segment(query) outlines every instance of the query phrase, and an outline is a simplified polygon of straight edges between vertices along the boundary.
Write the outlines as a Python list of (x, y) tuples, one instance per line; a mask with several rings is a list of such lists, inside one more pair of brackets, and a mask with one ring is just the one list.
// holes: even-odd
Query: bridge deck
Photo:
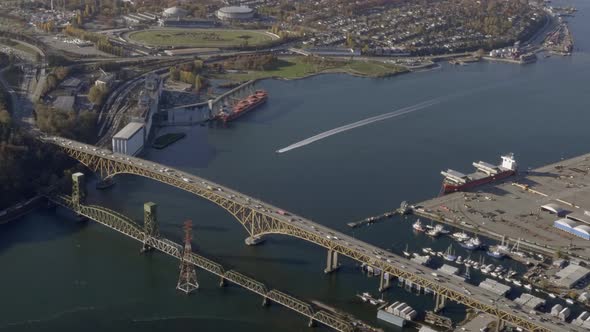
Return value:
[[(58, 146), (68, 154), (96, 172), (112, 175), (123, 173), (134, 174), (150, 178), (182, 189), (209, 200), (223, 207), (240, 221), (251, 236), (260, 236), (266, 234), (282, 234), (298, 237), (385, 271), (394, 276), (403, 278), (454, 301), (495, 316), (508, 323), (529, 331), (564, 331), (560, 321), (549, 315), (540, 313), (532, 318), (526, 309), (505, 298), (500, 298), (488, 291), (456, 279), (438, 275), (438, 282), (432, 274), (432, 270), (375, 246), (359, 240), (289, 212), (285, 212), (276, 207), (257, 199), (188, 173), (146, 160), (118, 154), (89, 145), (57, 137), (43, 137), (44, 141)], [(580, 328), (568, 324), (567, 331), (584, 331)]]

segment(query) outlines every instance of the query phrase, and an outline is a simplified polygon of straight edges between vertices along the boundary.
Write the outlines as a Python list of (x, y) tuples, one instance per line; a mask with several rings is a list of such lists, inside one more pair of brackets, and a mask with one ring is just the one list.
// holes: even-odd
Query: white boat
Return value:
[(557, 298), (556, 297), (556, 295), (552, 293), (548, 293), (548, 296), (553, 299)]
[(443, 225), (439, 224), (437, 224), (434, 229), (438, 231), (441, 234), (446, 234), (450, 233), (450, 231), (446, 229)]
[(574, 303), (574, 301), (573, 300), (568, 298), (567, 300), (566, 298), (566, 303), (570, 304), (571, 305), (575, 304)]
[(494, 277), (498, 277), (498, 274), (495, 272), (491, 272), (490, 275)]
[(427, 231), (426, 230), (426, 235), (433, 237), (438, 237), (440, 234), (440, 232), (434, 228), (432, 229), (431, 229)]
[(531, 291), (533, 287), (531, 287), (533, 286), (529, 284), (525, 284), (524, 287), (526, 289), (530, 291)]
[(426, 254), (430, 254), (432, 251), (432, 249), (430, 248), (422, 248), (422, 252)]
[(444, 255), (444, 253), (439, 251), (440, 252), (436, 252), (436, 255), (440, 257), (443, 257)]
[(413, 229), (419, 232), (424, 232), (425, 230), (425, 229), (420, 220), (419, 218), (413, 225)]
[(406, 245), (406, 248), (403, 252), (404, 256), (409, 257), (411, 256), (411, 254), (408, 250), (408, 245)]
[(443, 257), (446, 261), (450, 261), (451, 262), (455, 261), (457, 257), (455, 256), (453, 251), (452, 249), (452, 245), (450, 245), (445, 253), (444, 257)]
[(470, 239), (470, 237), (464, 232), (455, 232), (457, 233), (453, 233), (452, 236), (455, 240), (460, 241), (466, 241)]
[(459, 264), (463, 264), (463, 260), (461, 256), (458, 256), (456, 260), (456, 263)]
[(519, 286), (519, 287), (522, 286), (522, 283), (519, 281), (515, 279), (514, 281), (513, 279), (513, 284)]

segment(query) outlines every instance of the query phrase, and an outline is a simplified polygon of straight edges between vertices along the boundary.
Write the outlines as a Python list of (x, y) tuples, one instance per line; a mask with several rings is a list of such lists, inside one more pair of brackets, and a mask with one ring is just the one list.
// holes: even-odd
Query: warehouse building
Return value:
[(144, 145), (145, 139), (145, 132), (144, 123), (136, 122), (130, 122), (112, 138), (112, 151), (118, 153), (134, 156), (138, 154), (142, 149)]
[(569, 219), (564, 218), (554, 221), (554, 227), (561, 230), (582, 238), (590, 241), (590, 226), (586, 225), (577, 225), (574, 221)]
[(574, 287), (574, 285), (588, 277), (590, 270), (584, 267), (575, 264), (571, 264), (566, 267), (555, 274), (555, 278), (554, 283), (558, 285), (569, 289)]

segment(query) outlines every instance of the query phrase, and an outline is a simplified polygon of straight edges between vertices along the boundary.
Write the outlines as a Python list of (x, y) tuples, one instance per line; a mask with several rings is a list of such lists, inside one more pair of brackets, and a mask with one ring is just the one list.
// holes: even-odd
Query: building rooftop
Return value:
[(590, 270), (584, 267), (575, 264), (571, 264), (556, 273), (556, 277), (555, 283), (561, 286), (565, 287), (570, 288), (579, 281), (584, 278), (589, 274), (590, 274)]
[(246, 6), (229, 6), (227, 7), (223, 7), (219, 9), (221, 12), (235, 14), (245, 14), (250, 13), (254, 10)]
[(54, 102), (53, 103), (53, 107), (56, 109), (70, 112), (74, 111), (75, 97), (73, 96), (58, 96)]
[(117, 133), (115, 135), (113, 138), (115, 138), (128, 139), (132, 137), (140, 130), (144, 127), (144, 123), (135, 122), (131, 122), (128, 124), (122, 129)]

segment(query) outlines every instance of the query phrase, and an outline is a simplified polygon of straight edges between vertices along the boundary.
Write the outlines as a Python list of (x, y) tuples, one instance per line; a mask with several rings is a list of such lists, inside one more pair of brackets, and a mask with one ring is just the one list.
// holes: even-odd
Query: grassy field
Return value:
[(134, 32), (129, 35), (130, 40), (143, 44), (155, 46), (192, 47), (234, 47), (246, 45), (251, 46), (262, 45), (271, 41), (273, 37), (261, 31), (237, 30), (194, 29), (159, 29), (157, 30), (149, 30)]
[(407, 71), (407, 69), (400, 66), (373, 61), (333, 61), (325, 64), (309, 63), (304, 61), (302, 57), (289, 57), (287, 58), (281, 58), (273, 69), (262, 71), (254, 71), (235, 73), (229, 73), (221, 75), (220, 78), (227, 79), (234, 81), (245, 81), (253, 79), (267, 78), (272, 77), (290, 79), (302, 78), (311, 75), (321, 73), (347, 73), (360, 76), (373, 77), (381, 77), (388, 76)]

